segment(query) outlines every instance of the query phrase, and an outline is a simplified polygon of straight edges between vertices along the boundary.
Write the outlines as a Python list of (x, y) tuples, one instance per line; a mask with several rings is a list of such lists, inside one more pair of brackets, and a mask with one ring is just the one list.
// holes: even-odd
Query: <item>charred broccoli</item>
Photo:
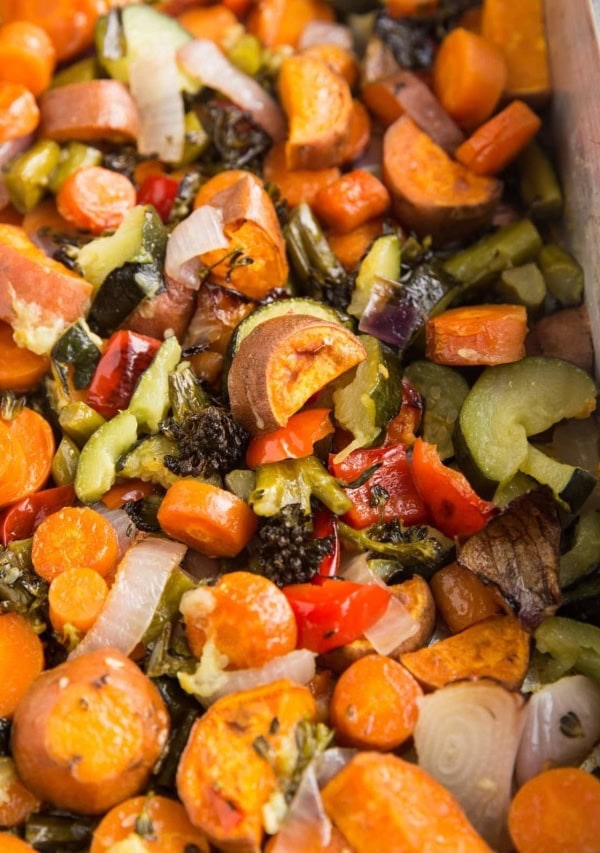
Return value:
[(257, 533), (257, 545), (252, 561), (252, 567), (280, 587), (290, 584), (308, 582), (317, 572), (323, 558), (332, 552), (333, 544), (332, 537), (314, 538), (311, 515), (305, 515), (300, 504), (291, 504), (283, 507), (280, 513), (264, 520)]
[(166, 455), (164, 462), (167, 468), (174, 473), (184, 477), (191, 476), (210, 477), (214, 475), (224, 475), (240, 464), (243, 459), (249, 440), (249, 435), (224, 408), (211, 404), (201, 412), (188, 415), (181, 423), (172, 419), (163, 425), (162, 432), (177, 443), (179, 455)]

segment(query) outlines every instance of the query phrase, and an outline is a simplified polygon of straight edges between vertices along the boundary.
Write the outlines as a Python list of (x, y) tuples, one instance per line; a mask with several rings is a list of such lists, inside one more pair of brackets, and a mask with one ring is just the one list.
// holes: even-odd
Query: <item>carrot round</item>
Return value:
[(374, 749), (384, 751), (394, 749), (406, 741), (412, 734), (418, 718), (418, 700), (423, 695), (420, 687), (411, 674), (400, 664), (391, 658), (378, 655), (367, 655), (351, 665), (341, 676), (334, 689), (330, 709), (331, 721), (341, 742), (349, 746), (365, 749)]
[(457, 633), (484, 619), (502, 612), (499, 596), (493, 586), (484, 584), (474, 573), (454, 562), (440, 569), (431, 579), (430, 586), (439, 612), (452, 633)]
[(191, 480), (182, 480), (173, 484), (168, 490), (158, 512), (158, 521), (164, 532), (209, 556), (235, 556), (248, 544), (257, 527), (257, 518), (247, 504), (231, 493), (210, 484)]
[(30, 391), (36, 387), (44, 374), (48, 371), (50, 362), (47, 357), (38, 355), (17, 345), (14, 340), (12, 328), (8, 324), (0, 322), (0, 391), (12, 390), (18, 393)]
[(598, 850), (600, 835), (600, 781), (591, 774), (581, 769), (564, 767), (548, 770), (530, 779), (517, 793), (510, 806), (508, 820), (510, 836), (518, 853), (580, 853)]
[[(212, 640), (220, 653), (227, 656), (230, 668), (239, 669), (258, 667), (278, 656), (289, 653), (296, 647), (297, 631), (295, 616), (285, 595), (276, 585), (266, 578), (249, 572), (240, 571), (225, 574), (215, 586), (209, 589), (203, 588), (187, 593), (182, 600), (181, 608), (185, 621), (186, 633), (190, 647), (196, 657), (200, 657), (206, 641)], [(239, 625), (244, 625), (243, 636), (239, 634)]]
[(26, 135), (34, 131), (39, 123), (40, 113), (34, 96), (29, 89), (22, 85), (0, 80), (0, 144)]
[(186, 10), (176, 17), (182, 26), (196, 38), (208, 39), (215, 42), (224, 49), (227, 44), (229, 31), (233, 26), (237, 27), (238, 20), (235, 14), (221, 2), (215, 5), (201, 6)]
[[(0, 827), (15, 827), (25, 822), (32, 813), (39, 810), (41, 803), (39, 799), (26, 788), (18, 778), (12, 759), (8, 757), (0, 757), (0, 775), (2, 779), (2, 787), (3, 795), (0, 801)], [(6, 850), (0, 840), (0, 850)]]
[(370, 220), (383, 215), (390, 205), (390, 197), (386, 188), (380, 180), (368, 171), (357, 169), (345, 174), (336, 181), (320, 190), (314, 200), (314, 210), (321, 221), (338, 232), (348, 232)]
[(33, 410), (25, 407), (14, 417), (8, 420), (0, 418), (0, 506), (5, 506), (39, 490), (48, 478), (55, 450), (54, 437), (50, 425), (43, 417)]
[(0, 849), (5, 853), (35, 853), (34, 848), (14, 835), (7, 833), (0, 833)]
[(57, 60), (61, 61), (75, 56), (92, 44), (95, 24), (98, 18), (106, 9), (105, 4), (94, 0), (54, 0), (50, 3), (45, 0), (2, 0), (2, 17), (4, 21), (25, 20), (35, 23), (46, 31), (55, 47)]
[(96, 571), (89, 568), (69, 568), (57, 575), (51, 582), (49, 592), (49, 615), (52, 626), (57, 633), (64, 633), (67, 628), (73, 628), (79, 634), (84, 634), (89, 630), (96, 620), (102, 608), (108, 592), (108, 585), (102, 576)]
[(272, 146), (265, 159), (263, 172), (265, 181), (275, 184), (291, 208), (303, 202), (312, 205), (317, 194), (322, 188), (328, 186), (340, 177), (340, 170), (336, 167), (310, 170), (306, 169), (287, 169), (285, 141)]
[(444, 39), (436, 56), (433, 74), (433, 80), (435, 92), (442, 105), (449, 115), (462, 126), (468, 129), (473, 129), (488, 119), (493, 112), (502, 94), (506, 80), (506, 65), (502, 52), (496, 45), (480, 36), (459, 26), (450, 32)]
[(184, 853), (189, 847), (198, 853), (208, 853), (208, 843), (204, 834), (192, 825), (182, 804), (166, 797), (152, 794), (128, 799), (111, 809), (103, 818), (94, 831), (90, 853), (109, 853), (113, 846), (130, 837), (141, 819), (145, 819), (152, 826), (152, 833), (144, 838), (144, 849), (156, 853)]
[(137, 199), (135, 187), (125, 175), (98, 166), (80, 168), (65, 180), (57, 195), (57, 207), (61, 216), (81, 229), (88, 230), (95, 234), (99, 234), (106, 230), (116, 230), (126, 213), (135, 206)]
[(28, 621), (21, 615), (14, 613), (0, 614), (0, 717), (11, 717), (24, 694), (43, 669), (44, 659), (42, 643)]
[(341, 234), (331, 231), (327, 231), (327, 239), (332, 250), (346, 271), (351, 271), (356, 267), (375, 238), (381, 235), (383, 228), (383, 220), (378, 218), (369, 221), (347, 233)]
[(253, 7), (247, 20), (247, 30), (257, 36), (266, 47), (276, 47), (282, 45), (289, 45), (295, 47), (306, 25), (313, 20), (320, 20), (331, 21), (335, 20), (335, 14), (332, 7), (323, 0), (259, 0)]
[(529, 143), (537, 133), (541, 125), (541, 119), (523, 101), (515, 100), (503, 110), (480, 127), (455, 152), (456, 159), (476, 175), (485, 176), (495, 175), (502, 171)]
[(119, 546), (116, 533), (109, 521), (97, 512), (87, 507), (67, 507), (47, 517), (34, 532), (32, 551), (32, 560), (36, 573), (50, 582), (69, 568), (90, 568), (104, 577), (110, 574), (115, 567), (119, 556)]
[(46, 31), (34, 23), (22, 20), (6, 23), (0, 27), (0, 64), (2, 78), (10, 82), (24, 85), (36, 96), (49, 86), (56, 61), (56, 51)]
[(464, 306), (448, 310), (426, 321), (426, 354), (428, 359), (439, 364), (455, 366), (484, 365), (488, 366), (518, 361), (525, 356), (525, 340), (527, 333), (527, 313), (524, 306), (507, 304), (503, 305), (492, 304), (486, 305)]

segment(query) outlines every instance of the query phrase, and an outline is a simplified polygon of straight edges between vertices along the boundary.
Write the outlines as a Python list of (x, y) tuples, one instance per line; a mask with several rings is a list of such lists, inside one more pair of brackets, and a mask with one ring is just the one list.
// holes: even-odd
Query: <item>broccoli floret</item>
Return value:
[(252, 567), (279, 586), (308, 582), (317, 572), (323, 558), (332, 552), (333, 546), (332, 537), (314, 538), (311, 516), (305, 515), (300, 504), (291, 504), (284, 507), (280, 513), (264, 520), (257, 533), (257, 546), (252, 561)]
[(179, 455), (167, 455), (164, 461), (167, 468), (174, 473), (184, 477), (193, 476), (209, 477), (226, 474), (242, 462), (249, 440), (249, 435), (233, 418), (225, 409), (215, 405), (210, 405), (199, 413), (189, 414), (181, 423), (172, 419), (163, 425), (162, 432), (177, 443)]

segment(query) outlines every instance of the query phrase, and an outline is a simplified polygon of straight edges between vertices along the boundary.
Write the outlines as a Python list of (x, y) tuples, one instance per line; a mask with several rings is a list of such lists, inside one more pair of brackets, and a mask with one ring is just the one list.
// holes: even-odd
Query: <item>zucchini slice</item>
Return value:
[(454, 448), (452, 438), (454, 427), (464, 400), (470, 388), (463, 376), (452, 368), (429, 361), (421, 360), (412, 362), (403, 373), (413, 387), (422, 395), (425, 405), (423, 419), (423, 437), (426, 442), (436, 445), (441, 459), (447, 459), (454, 456)]

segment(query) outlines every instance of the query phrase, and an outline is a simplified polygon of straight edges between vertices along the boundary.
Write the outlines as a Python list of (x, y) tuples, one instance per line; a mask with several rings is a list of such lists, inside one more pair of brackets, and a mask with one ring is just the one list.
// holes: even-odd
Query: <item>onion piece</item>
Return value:
[[(415, 635), (419, 630), (419, 622), (412, 617), (409, 611), (399, 599), (391, 595), (387, 608), (383, 615), (364, 632), (364, 636), (371, 644), (378, 654), (387, 655), (402, 643)], [(375, 584), (383, 588), (388, 589), (387, 585), (368, 567), (366, 556), (361, 554), (351, 560), (346, 566), (343, 572), (343, 577), (347, 580), (363, 584)]]
[(173, 49), (154, 49), (150, 52), (139, 56), (130, 63), (129, 68), (131, 93), (137, 105), (140, 115), (141, 125), (138, 137), (138, 150), (140, 154), (157, 156), (166, 163), (177, 163), (182, 159), (184, 147), (185, 129), (184, 107), (179, 85), (178, 70)]
[(34, 134), (28, 134), (0, 144), (0, 210), (4, 209), (10, 202), (10, 197), (7, 190), (2, 172), (5, 166), (16, 156), (23, 151), (28, 148), (33, 140)]
[(76, 658), (88, 652), (107, 647), (117, 648), (126, 655), (130, 654), (143, 637), (151, 622), (171, 573), (181, 563), (186, 551), (186, 545), (154, 536), (149, 536), (129, 548), (119, 564), (115, 580), (100, 614), (95, 623), (69, 657)]
[(357, 753), (357, 749), (344, 747), (333, 747), (324, 751), (319, 757), (317, 769), (317, 777), (320, 787), (324, 787), (330, 780), (346, 766)]
[(220, 211), (205, 204), (195, 210), (175, 227), (168, 240), (165, 261), (165, 272), (168, 277), (193, 289), (198, 289), (200, 285), (199, 273), (200, 267), (200, 255), (216, 249), (227, 249), (229, 242), (223, 231), (223, 218)]
[(119, 544), (119, 557), (122, 558), (126, 551), (133, 543), (136, 537), (138, 530), (135, 524), (127, 513), (122, 509), (108, 509), (102, 502), (98, 502), (91, 507), (109, 521), (116, 533)]
[(334, 22), (315, 20), (311, 20), (304, 28), (300, 36), (297, 46), (297, 50), (302, 50), (312, 46), (324, 44), (334, 44), (349, 51), (353, 51), (353, 39), (352, 32), (349, 27)]
[(276, 102), (256, 80), (239, 70), (227, 59), (214, 42), (199, 38), (180, 47), (177, 52), (177, 60), (186, 72), (199, 80), (204, 85), (214, 89), (225, 95), (235, 104), (250, 114), (255, 123), (265, 130), (276, 143), (286, 137), (286, 126), (282, 111)]
[(318, 759), (313, 759), (307, 766), (281, 826), (270, 848), (270, 853), (301, 853), (326, 849), (331, 840), (332, 825), (325, 811), (319, 789), (316, 768)]
[(451, 684), (419, 700), (419, 716), (414, 733), (414, 741), (419, 765), (448, 789), (457, 799), (474, 827), (494, 849), (504, 849), (507, 831), (506, 820), (511, 794), (511, 783), (518, 746), (525, 717), (523, 696), (492, 682), (480, 681)]
[(530, 699), (526, 709), (525, 722), (517, 757), (516, 772), (517, 782), (520, 786), (548, 766), (577, 766), (583, 761), (600, 737), (600, 686), (583, 674), (564, 677), (536, 692)]

